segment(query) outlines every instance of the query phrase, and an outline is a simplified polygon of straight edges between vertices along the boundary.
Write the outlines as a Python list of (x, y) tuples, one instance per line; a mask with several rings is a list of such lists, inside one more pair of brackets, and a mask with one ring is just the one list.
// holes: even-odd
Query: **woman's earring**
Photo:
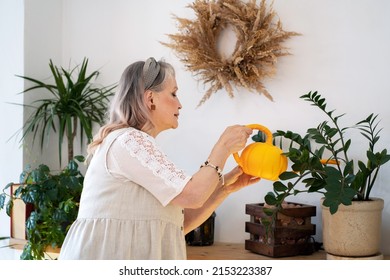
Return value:
[(151, 100), (151, 104), (152, 102), (151, 106), (151, 110), (155, 110), (156, 108), (155, 104), (153, 104), (153, 100)]

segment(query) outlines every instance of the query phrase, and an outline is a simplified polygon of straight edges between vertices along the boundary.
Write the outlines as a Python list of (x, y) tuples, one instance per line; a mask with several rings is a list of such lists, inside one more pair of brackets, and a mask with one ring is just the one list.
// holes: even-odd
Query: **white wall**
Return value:
[[(324, 118), (308, 104), (299, 99), (300, 95), (317, 90), (326, 97), (330, 108), (335, 108), (340, 113), (347, 113), (342, 122), (346, 125), (352, 125), (372, 112), (379, 113), (382, 120), (381, 146), (390, 142), (390, 113), (388, 109), (390, 86), (388, 79), (390, 56), (390, 17), (390, 2), (385, 0), (361, 0), (357, 1), (315, 0), (274, 1), (274, 9), (279, 15), (285, 29), (298, 32), (303, 35), (292, 38), (285, 44), (293, 55), (279, 58), (277, 76), (265, 81), (265, 85), (274, 98), (274, 103), (260, 95), (236, 88), (236, 98), (230, 99), (223, 89), (199, 108), (195, 109), (206, 88), (185, 68), (172, 51), (158, 43), (168, 39), (166, 34), (177, 33), (176, 24), (172, 18), (172, 13), (182, 17), (193, 17), (192, 11), (185, 6), (193, 1), (153, 0), (136, 1), (118, 0), (70, 0), (64, 1), (34, 0), (34, 9), (48, 11), (48, 3), (56, 2), (54, 10), (58, 13), (58, 3), (62, 3), (62, 22), (54, 21), (54, 25), (61, 29), (61, 36), (49, 32), (45, 41), (61, 40), (60, 44), (50, 46), (47, 51), (43, 46), (31, 48), (28, 57), (38, 55), (38, 59), (30, 62), (29, 67), (38, 67), (43, 76), (42, 64), (47, 65), (47, 57), (54, 55), (59, 62), (80, 61), (86, 56), (90, 59), (90, 69), (101, 69), (100, 83), (109, 84), (118, 80), (124, 68), (133, 61), (149, 57), (164, 58), (176, 67), (179, 95), (183, 105), (178, 129), (161, 134), (157, 139), (169, 156), (181, 167), (193, 174), (207, 157), (213, 145), (226, 126), (234, 124), (258, 123), (268, 126), (271, 130), (282, 129), (303, 132), (309, 127), (314, 126)], [(217, 211), (215, 241), (242, 242), (250, 236), (245, 231), (245, 222), (250, 219), (245, 213), (245, 204), (262, 202), (265, 193), (271, 190), (272, 182), (263, 181), (230, 196)], [(390, 194), (386, 189), (389, 182), (390, 165), (384, 167), (373, 195), (383, 197), (385, 201), (382, 249), (384, 253), (390, 254), (390, 205)], [(317, 225), (316, 240), (321, 241), (321, 225), (318, 195), (296, 197), (295, 201), (317, 205), (317, 216), (313, 220)], [(358, 158), (365, 143), (354, 140), (352, 152)], [(225, 169), (232, 168), (235, 164), (231, 157)]]
[[(49, 83), (51, 75), (49, 67), (49, 60), (52, 59), (55, 64), (59, 66), (68, 66), (62, 63), (62, 46), (63, 42), (62, 27), (63, 23), (62, 12), (62, 0), (49, 1), (47, 0), (35, 0), (31, 1), (25, 1), (25, 14), (24, 37), (25, 40), (24, 49), (25, 56), (24, 63), (25, 68), (24, 75), (30, 77), (40, 80), (44, 80)], [(58, 145), (57, 139), (53, 135), (48, 142), (45, 143), (43, 151), (41, 150), (39, 137), (36, 138), (34, 145), (25, 145), (23, 157), (24, 161), (24, 165), (30, 165), (35, 166), (44, 163), (55, 170), (59, 168)], [(31, 91), (23, 95), (25, 104), (31, 104), (33, 100), (37, 99), (38, 94), (40, 99), (49, 93), (42, 93), (39, 91)], [(26, 120), (32, 112), (26, 108), (24, 119)], [(31, 137), (24, 143), (32, 143)], [(26, 81), (26, 87), (33, 85)], [(65, 142), (64, 147), (67, 147)]]
[[(302, 36), (293, 38), (286, 43), (293, 55), (279, 59), (277, 75), (265, 83), (276, 101), (272, 103), (263, 97), (240, 89), (236, 89), (236, 98), (230, 99), (223, 90), (215, 95), (200, 108), (195, 108), (206, 89), (183, 66), (172, 51), (158, 42), (167, 40), (166, 34), (176, 33), (177, 29), (171, 15), (175, 14), (184, 17), (192, 17), (192, 11), (185, 6), (193, 1), (103, 1), (64, 1), (64, 59), (72, 58), (79, 61), (85, 56), (90, 57), (92, 67), (101, 67), (103, 84), (118, 80), (123, 69), (132, 61), (153, 56), (166, 59), (176, 67), (179, 93), (184, 108), (181, 113), (180, 126), (177, 130), (164, 133), (157, 139), (175, 162), (190, 173), (195, 172), (207, 157), (212, 146), (225, 127), (232, 124), (261, 123), (272, 129), (290, 129), (303, 132), (307, 127), (316, 125), (322, 116), (297, 97), (311, 90), (317, 90), (328, 98), (329, 106), (348, 113), (344, 119), (346, 124), (353, 124), (367, 115), (373, 110), (381, 115), (383, 128), (382, 145), (390, 142), (390, 120), (387, 104), (390, 87), (387, 76), (390, 57), (388, 50), (390, 46), (390, 20), (387, 15), (390, 10), (390, 3), (386, 1), (358, 1), (310, 1), (306, 0), (284, 1), (275, 1), (274, 8), (278, 13), (286, 29), (302, 33)], [(216, 226), (216, 241), (242, 242), (249, 236), (244, 230), (244, 224), (249, 218), (245, 213), (245, 204), (262, 202), (264, 194), (271, 189), (271, 183), (264, 181), (231, 196), (217, 211)], [(390, 166), (385, 166), (374, 194), (390, 199), (385, 190)], [(390, 253), (390, 242), (388, 238), (390, 227), (388, 219), (384, 218), (383, 237), (383, 250)], [(302, 197), (298, 201), (319, 205), (319, 196)], [(318, 238), (321, 242), (321, 230), (320, 219), (316, 216)], [(389, 217), (390, 211), (387, 201), (384, 216)], [(230, 158), (227, 169), (235, 165)]]
[[(23, 122), (23, 111), (21, 106), (13, 105), (8, 103), (23, 103), (23, 96), (15, 94), (23, 90), (23, 82), (19, 79), (15, 77), (15, 73), (23, 73), (23, 28), (24, 16), (23, 12), (24, 6), (22, 0), (0, 0), (0, 32), (1, 36), (0, 41), (0, 106), (0, 126), (1, 130), (0, 137), (0, 192), (10, 181), (17, 181), (23, 164), (22, 151), (20, 144), (15, 138), (9, 139), (21, 126)], [(0, 237), (5, 236), (9, 236), (10, 227), (9, 226), (9, 219), (4, 210), (0, 212)]]

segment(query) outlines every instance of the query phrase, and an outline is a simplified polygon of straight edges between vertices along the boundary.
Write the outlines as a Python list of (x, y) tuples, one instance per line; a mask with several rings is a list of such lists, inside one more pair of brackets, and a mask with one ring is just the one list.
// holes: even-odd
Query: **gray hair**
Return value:
[(109, 124), (126, 124), (131, 127), (139, 129), (151, 125), (148, 108), (144, 100), (144, 94), (146, 90), (151, 90), (157, 92), (163, 91), (165, 80), (170, 77), (175, 77), (175, 72), (173, 67), (168, 63), (161, 60), (157, 62), (154, 58), (149, 58), (146, 62), (140, 61), (133, 63), (126, 68), (123, 73), (119, 82), (118, 90), (111, 103)]
[(168, 78), (175, 77), (175, 73), (174, 69), (170, 64), (160, 60), (157, 63), (153, 58), (149, 58), (146, 62), (142, 61), (135, 62), (127, 67), (124, 71), (119, 82), (118, 90), (111, 102), (110, 111), (110, 117), (109, 122), (102, 127), (92, 141), (88, 146), (88, 151), (87, 162), (91, 158), (98, 145), (100, 145), (109, 133), (118, 129), (128, 127), (133, 127), (138, 129), (147, 128), (145, 129), (153, 128), (153, 124), (150, 120), (150, 114), (147, 106), (144, 100), (144, 94), (146, 90), (151, 90), (157, 92), (164, 90), (164, 83)]

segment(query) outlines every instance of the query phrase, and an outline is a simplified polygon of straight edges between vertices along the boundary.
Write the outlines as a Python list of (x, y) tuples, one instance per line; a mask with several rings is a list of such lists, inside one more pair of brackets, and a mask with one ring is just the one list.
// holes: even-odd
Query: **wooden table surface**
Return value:
[[(216, 242), (210, 246), (187, 246), (187, 256), (188, 260), (326, 260), (326, 252), (322, 250), (317, 251), (310, 255), (301, 255), (289, 257), (285, 257), (275, 258), (269, 257), (255, 253), (245, 249), (245, 245), (238, 243), (224, 243)], [(21, 252), (25, 241), (17, 240), (13, 239), (11, 240), (7, 240), (2, 242), (5, 243), (10, 244), (10, 246), (5, 246), (3, 250), (17, 250)], [(384, 259), (386, 260), (390, 260), (390, 256), (385, 254)], [(56, 253), (51, 253), (54, 257)]]
[(187, 258), (190, 260), (326, 260), (326, 253), (322, 250), (315, 252), (311, 255), (304, 255), (289, 257), (274, 258), (254, 253), (245, 249), (244, 244), (220, 243), (217, 242), (210, 246), (187, 246)]

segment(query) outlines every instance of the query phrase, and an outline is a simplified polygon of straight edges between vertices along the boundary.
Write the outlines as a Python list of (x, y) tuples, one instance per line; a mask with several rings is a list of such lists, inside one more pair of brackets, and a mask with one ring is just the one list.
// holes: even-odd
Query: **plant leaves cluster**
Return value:
[(35, 100), (31, 105), (22, 105), (25, 107), (31, 108), (33, 111), (23, 127), (22, 141), (28, 135), (33, 135), (33, 144), (38, 136), (39, 137), (41, 150), (49, 137), (52, 131), (58, 134), (58, 142), (59, 160), (61, 164), (62, 152), (62, 145), (65, 137), (67, 141), (68, 162), (73, 159), (74, 153), (74, 140), (79, 130), (80, 132), (80, 141), (82, 146), (85, 135), (90, 142), (93, 138), (93, 124), (96, 123), (100, 125), (104, 124), (107, 107), (109, 99), (114, 93), (116, 85), (104, 86), (93, 85), (93, 81), (97, 79), (100, 73), (97, 70), (87, 75), (88, 59), (84, 58), (83, 62), (72, 69), (68, 70), (62, 67), (58, 67), (50, 60), (49, 65), (54, 84), (48, 83), (29, 77), (23, 76), (17, 76), (34, 84), (21, 93), (30, 93), (31, 91), (42, 90), (51, 94), (47, 97)]
[[(390, 160), (390, 156), (386, 149), (376, 152), (375, 147), (379, 139), (378, 115), (372, 114), (353, 126), (347, 127), (340, 127), (339, 120), (343, 115), (335, 115), (335, 110), (328, 110), (325, 98), (316, 92), (310, 92), (300, 97), (320, 110), (327, 116), (327, 120), (320, 123), (317, 127), (308, 129), (304, 136), (290, 131), (278, 131), (274, 133), (274, 140), (283, 148), (287, 147), (285, 154), (292, 163), (291, 170), (281, 174), (278, 181), (273, 183), (273, 192), (269, 192), (265, 197), (265, 202), (270, 205), (281, 207), (282, 202), (289, 196), (304, 192), (309, 193), (320, 193), (324, 195), (323, 205), (329, 207), (331, 214), (337, 213), (339, 205), (351, 205), (354, 200), (370, 200), (370, 194), (377, 178), (380, 167)], [(349, 157), (348, 152), (352, 142), (344, 133), (350, 128), (356, 128), (369, 143), (365, 153), (366, 161), (359, 160), (356, 162)]]
[[(48, 246), (56, 247), (60, 247), (71, 224), (77, 217), (84, 178), (78, 167), (78, 162), (84, 162), (84, 156), (77, 156), (67, 164), (67, 166), (58, 173), (52, 172), (47, 165), (42, 164), (32, 170), (29, 166), (21, 173), (19, 187), (15, 189), (13, 193), (9, 195), (7, 190), (15, 183), (8, 183), (0, 196), (0, 210), (4, 208), (10, 217), (15, 200), (20, 199), (26, 204), (32, 204), (33, 210), (26, 222), (26, 226), (27, 242), (22, 252), (21, 259), (29, 260), (34, 259), (44, 259), (45, 255), (45, 251)], [(10, 199), (6, 202), (8, 195)]]

